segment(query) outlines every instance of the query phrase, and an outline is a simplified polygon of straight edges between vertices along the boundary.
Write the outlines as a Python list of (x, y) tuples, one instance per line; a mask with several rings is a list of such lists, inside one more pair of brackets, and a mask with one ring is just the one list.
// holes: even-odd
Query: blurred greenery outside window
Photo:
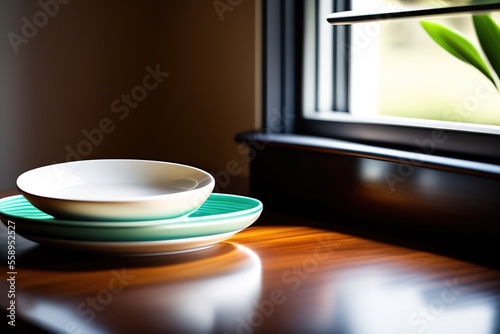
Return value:
[[(423, 20), (438, 23), (463, 34), (473, 43), (482, 55), (482, 50), (476, 36), (471, 14), (460, 14), (451, 16), (416, 18), (351, 24), (351, 37), (349, 99), (349, 114), (368, 119), (375, 118), (390, 122), (395, 119), (422, 119), (450, 122), (456, 122), (479, 125), (497, 131), (500, 124), (500, 94), (491, 81), (475, 68), (451, 55), (437, 44), (419, 23)], [(490, 3), (499, 1), (456, 1), (352, 0), (352, 10), (375, 12), (397, 11), (410, 9), (465, 5), (475, 3)], [(313, 117), (327, 120), (337, 112), (333, 112), (319, 103), (319, 109)], [(494, 12), (490, 14), (495, 22), (500, 23), (500, 12)], [(319, 4), (320, 16), (327, 16), (328, 6), (322, 12)]]

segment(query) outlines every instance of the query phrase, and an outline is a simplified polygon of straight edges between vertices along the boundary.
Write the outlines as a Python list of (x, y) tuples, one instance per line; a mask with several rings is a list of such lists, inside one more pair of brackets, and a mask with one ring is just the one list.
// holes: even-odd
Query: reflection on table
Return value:
[[(436, 254), (308, 226), (308, 222), (277, 215), (259, 219), (260, 225), (251, 227), (206, 250), (165, 256), (105, 257), (52, 249), (18, 237), (16, 295), (18, 320), (30, 322), (38, 328), (59, 333), (315, 333), (368, 334), (459, 333), (492, 334), (499, 333), (500, 287), (500, 270)], [(5, 290), (0, 297), (1, 308), (5, 310), (7, 301)], [(6, 245), (2, 242), (1, 261), (6, 264)], [(0, 225), (3, 239), (7, 229)]]

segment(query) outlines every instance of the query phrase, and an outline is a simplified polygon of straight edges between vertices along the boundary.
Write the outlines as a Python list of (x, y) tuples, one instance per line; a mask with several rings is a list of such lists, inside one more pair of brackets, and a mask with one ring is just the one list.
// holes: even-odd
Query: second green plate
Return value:
[(242, 230), (256, 221), (262, 212), (263, 206), (259, 200), (248, 197), (234, 195), (213, 193), (200, 208), (187, 216), (176, 218), (159, 220), (129, 221), (122, 222), (69, 220), (57, 219), (37, 209), (21, 195), (7, 197), (0, 200), (0, 214), (2, 221), (6, 226), (9, 220), (15, 224), (16, 233), (20, 235), (34, 236), (42, 238), (51, 238), (67, 240), (120, 242), (131, 241), (145, 241), (168, 240), (198, 237)]

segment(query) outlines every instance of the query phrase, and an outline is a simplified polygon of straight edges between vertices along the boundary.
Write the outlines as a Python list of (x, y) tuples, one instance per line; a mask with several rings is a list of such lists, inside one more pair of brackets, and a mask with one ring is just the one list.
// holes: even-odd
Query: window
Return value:
[[(459, 126), (472, 130), (500, 133), (498, 128), (486, 126), (470, 126), (474, 124), (495, 125), (500, 127), (500, 95), (493, 84), (476, 69), (453, 57), (432, 40), (420, 24), (420, 20), (426, 20), (450, 27), (466, 35), (475, 45), (479, 45), (476, 38), (470, 13), (450, 16), (423, 18), (355, 24), (353, 26), (351, 61), (352, 67), (351, 110), (353, 114), (366, 117), (381, 115), (436, 120), (435, 126), (452, 127), (447, 121), (467, 123)], [(400, 1), (385, 2), (385, 10), (403, 9), (407, 7)], [(353, 0), (353, 6), (365, 7), (366, 0)], [(492, 13), (497, 22), (500, 22), (500, 14)]]
[[(380, 13), (429, 8), (457, 8), (467, 5), (493, 5), (493, 17), (500, 23), (500, 3), (496, 1), (409, 1), (339, 0), (269, 1), (265, 2), (267, 8), (266, 29), (276, 36), (266, 35), (265, 67), (264, 72), (267, 129), (272, 132), (297, 133), (352, 141), (380, 146), (494, 163), (500, 163), (500, 95), (480, 72), (450, 55), (432, 40), (420, 24), (421, 19), (437, 22), (466, 34), (475, 43), (469, 12), (425, 18), (411, 18), (334, 26), (327, 23), (326, 18), (330, 13), (349, 10)], [(432, 143), (432, 149), (423, 150), (422, 143), (431, 141), (437, 130), (444, 141)], [(282, 16), (283, 20), (271, 20), (274, 5)], [(278, 62), (273, 61), (280, 44)], [(282, 82), (280, 86), (272, 80)]]
[[(452, 57), (437, 45), (419, 24), (420, 18), (410, 18), (405, 20), (385, 21), (352, 24), (351, 28), (350, 69), (350, 100), (349, 110), (351, 114), (369, 119), (377, 115), (384, 115), (491, 125), (500, 125), (500, 96), (492, 83), (471, 66), (467, 66), (456, 58)], [(344, 103), (340, 103), (344, 108), (339, 108), (332, 100), (332, 80), (326, 76), (332, 72), (331, 64), (333, 45), (346, 42), (336, 40), (333, 36), (334, 29), (341, 29), (346, 27), (329, 27), (325, 24), (321, 24), (321, 18), (334, 11), (333, 1), (318, 1), (319, 27), (316, 32), (319, 36), (318, 59), (318, 103), (315, 109), (310, 103), (304, 106), (307, 117), (324, 119), (335, 118), (331, 111), (345, 111)], [(428, 7), (433, 2), (427, 1), (414, 1), (410, 7), (403, 1), (352, 0), (353, 11), (378, 12), (386, 12)], [(466, 34), (477, 45), (470, 14), (458, 14), (453, 16), (433, 17), (430, 21), (449, 26)], [(310, 0), (306, 5), (306, 10), (313, 11), (316, 3)], [(404, 119), (385, 118), (385, 122), (404, 122)], [(500, 18), (499, 13), (492, 13), (494, 18)], [(312, 14), (306, 22), (315, 20)], [(306, 36), (316, 33), (307, 31)], [(336, 71), (342, 71), (342, 67), (337, 67)], [(304, 87), (311, 87), (308, 81)], [(345, 48), (336, 52), (345, 52)], [(445, 126), (451, 124), (441, 123)]]

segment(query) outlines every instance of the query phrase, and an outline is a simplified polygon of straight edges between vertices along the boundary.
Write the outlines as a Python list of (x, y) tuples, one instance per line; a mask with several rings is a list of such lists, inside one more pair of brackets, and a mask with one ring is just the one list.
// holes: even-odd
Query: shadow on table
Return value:
[(182, 264), (227, 256), (237, 251), (236, 246), (230, 243), (222, 242), (211, 247), (205, 249), (189, 252), (175, 254), (155, 255), (133, 256), (110, 256), (72, 251), (33, 243), (33, 246), (27, 249), (16, 256), (16, 268), (21, 268), (42, 270), (49, 271), (81, 271), (98, 270), (118, 268), (134, 268), (164, 266), (171, 266), (177, 264)]

